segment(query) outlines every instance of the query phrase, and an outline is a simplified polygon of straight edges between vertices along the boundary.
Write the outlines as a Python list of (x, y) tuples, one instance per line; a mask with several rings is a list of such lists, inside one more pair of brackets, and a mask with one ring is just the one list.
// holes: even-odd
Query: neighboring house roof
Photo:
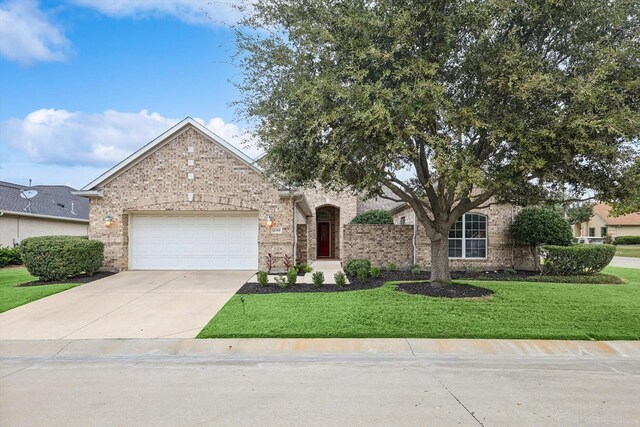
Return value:
[(613, 226), (636, 225), (640, 225), (640, 212), (634, 213), (629, 214), (616, 217), (609, 216), (610, 206), (606, 204), (595, 204), (593, 208), (594, 213), (600, 217), (607, 225)]
[[(48, 185), (24, 186), (7, 182), (0, 181), (0, 212), (12, 213), (24, 216), (43, 217), (88, 222), (89, 218), (89, 203), (88, 199), (77, 196), (71, 193), (76, 190), (70, 187), (59, 185)], [(28, 190), (34, 190), (37, 192), (32, 198), (28, 199), (21, 196), (22, 192)]]
[(148, 154), (188, 126), (192, 126), (227, 150), (237, 158), (246, 163), (255, 170), (259, 172), (261, 171), (257, 166), (255, 160), (251, 158), (198, 122), (191, 117), (187, 117), (165, 132), (138, 150), (85, 186), (76, 194), (88, 196), (97, 196), (91, 192), (117, 175), (146, 156)]

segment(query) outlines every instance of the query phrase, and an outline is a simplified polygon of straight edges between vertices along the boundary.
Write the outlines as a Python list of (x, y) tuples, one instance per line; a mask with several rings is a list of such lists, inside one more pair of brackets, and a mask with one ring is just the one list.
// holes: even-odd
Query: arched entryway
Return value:
[(315, 209), (316, 231), (316, 258), (321, 259), (340, 259), (340, 232), (340, 209), (332, 205), (324, 205)]

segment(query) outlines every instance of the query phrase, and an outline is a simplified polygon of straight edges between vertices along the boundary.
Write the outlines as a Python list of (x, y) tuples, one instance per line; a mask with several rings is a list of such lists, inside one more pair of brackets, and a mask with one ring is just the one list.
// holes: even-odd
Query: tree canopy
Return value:
[[(331, 190), (349, 189), (409, 203), (432, 242), (432, 263), (440, 256), (446, 264), (446, 248), (434, 249), (436, 244), (446, 245), (448, 229), (462, 214), (496, 200), (525, 204), (554, 200), (557, 194), (571, 194), (574, 199), (590, 196), (617, 204), (623, 211), (639, 193), (635, 185), (640, 129), (640, 2), (629, 0), (517, 0), (377, 0), (258, 0), (242, 7), (245, 17), (236, 28), (242, 70), (240, 112), (256, 126), (254, 130), (266, 152), (265, 166), (283, 181), (302, 185), (318, 182)], [(384, 194), (383, 187), (391, 189), (391, 197)], [(448, 268), (440, 277), (447, 281)]]

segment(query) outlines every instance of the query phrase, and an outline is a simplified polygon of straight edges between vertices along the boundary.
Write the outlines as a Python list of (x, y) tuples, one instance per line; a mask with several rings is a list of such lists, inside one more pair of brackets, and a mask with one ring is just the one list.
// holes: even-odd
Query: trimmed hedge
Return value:
[(602, 273), (597, 273), (590, 275), (562, 276), (531, 276), (524, 280), (528, 282), (540, 282), (576, 284), (621, 284), (625, 283), (623, 279), (614, 275)]
[(365, 259), (351, 259), (347, 264), (346, 268), (347, 272), (353, 276), (357, 276), (358, 270), (362, 269), (366, 269), (367, 273), (371, 270), (371, 264), (369, 260)]
[(11, 247), (0, 247), (0, 267), (11, 265), (18, 265), (22, 264), (22, 261), (18, 247), (9, 248)]
[(372, 210), (366, 211), (357, 215), (351, 220), (350, 224), (393, 224), (393, 219), (388, 211), (382, 210), (377, 210), (376, 209)]
[(29, 273), (43, 281), (50, 281), (59, 280), (85, 273), (91, 275), (101, 267), (103, 262), (104, 245), (102, 242), (74, 236), (44, 236), (27, 238), (21, 242), (20, 252), (25, 265)]
[(544, 246), (543, 249), (546, 254), (542, 274), (548, 276), (552, 275), (563, 276), (586, 275), (597, 273), (606, 267), (610, 262), (615, 254), (615, 246), (602, 244), (602, 245), (579, 244), (572, 246)]
[(613, 243), (615, 245), (640, 245), (640, 236), (618, 236), (620, 237), (616, 237)]

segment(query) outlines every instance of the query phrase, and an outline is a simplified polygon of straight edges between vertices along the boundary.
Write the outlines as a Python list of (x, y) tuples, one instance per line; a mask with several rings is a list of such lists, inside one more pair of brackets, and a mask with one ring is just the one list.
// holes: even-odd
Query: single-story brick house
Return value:
[[(383, 200), (368, 200), (351, 193), (333, 194), (320, 188), (294, 189), (282, 188), (265, 176), (252, 159), (191, 118), (186, 118), (75, 193), (90, 198), (89, 237), (105, 242), (105, 267), (114, 270), (139, 269), (265, 269), (269, 253), (273, 255), (275, 269), (282, 269), (284, 256), (304, 260), (328, 258), (347, 260), (359, 256), (374, 257), (389, 242), (377, 242), (378, 226), (347, 225), (357, 213), (373, 208), (390, 209), (394, 203)], [(488, 211), (485, 224), (489, 227), (484, 256), (475, 259), (479, 264), (489, 266), (495, 262), (513, 264), (503, 252), (510, 217), (505, 211)], [(403, 259), (394, 258), (400, 266), (410, 264), (415, 255), (408, 255)], [(493, 257), (494, 246), (492, 241), (493, 235), (500, 244), (500, 256)], [(411, 233), (402, 250), (406, 252), (406, 247), (415, 248)], [(386, 231), (397, 239), (407, 234)], [(414, 226), (396, 227), (397, 230), (413, 230)], [(357, 254), (353, 249), (364, 245), (363, 250)]]

